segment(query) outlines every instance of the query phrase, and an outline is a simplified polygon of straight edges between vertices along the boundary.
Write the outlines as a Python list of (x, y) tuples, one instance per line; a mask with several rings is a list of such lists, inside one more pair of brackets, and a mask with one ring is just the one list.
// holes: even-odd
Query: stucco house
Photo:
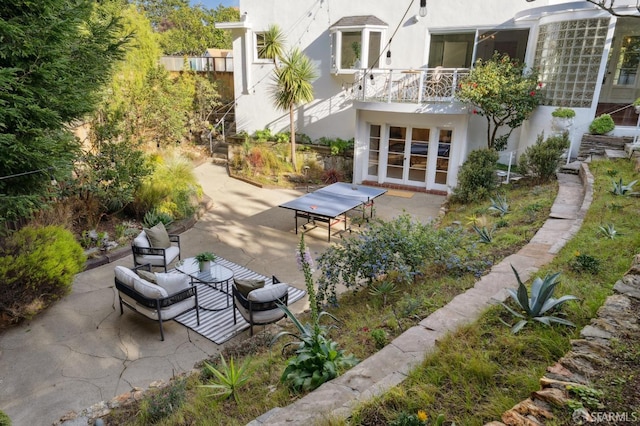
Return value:
[[(355, 138), (354, 181), (401, 185), (425, 191), (448, 192), (455, 187), (459, 168), (470, 151), (486, 146), (486, 119), (472, 115), (472, 107), (455, 100), (454, 95), (460, 81), (479, 58), (488, 59), (496, 51), (508, 54), (539, 70), (546, 100), (510, 138), (507, 149), (515, 158), (543, 132), (551, 133), (551, 112), (558, 106), (572, 107), (577, 113), (571, 133), (573, 157), (577, 154), (581, 136), (597, 113), (616, 111), (616, 134), (633, 135), (636, 130), (632, 103), (640, 94), (640, 20), (632, 17), (616, 17), (586, 1), (522, 0), (351, 0), (240, 0), (241, 22), (215, 24), (232, 31), (237, 129), (250, 132), (267, 127), (275, 132), (287, 130), (289, 115), (274, 108), (271, 98), (273, 62), (259, 56), (259, 49), (269, 25), (276, 24), (286, 33), (288, 47), (300, 47), (316, 66), (319, 77), (314, 81), (315, 100), (297, 109), (297, 129), (314, 139), (322, 137)], [(635, 0), (620, 0), (615, 3), (618, 14), (640, 15)]]

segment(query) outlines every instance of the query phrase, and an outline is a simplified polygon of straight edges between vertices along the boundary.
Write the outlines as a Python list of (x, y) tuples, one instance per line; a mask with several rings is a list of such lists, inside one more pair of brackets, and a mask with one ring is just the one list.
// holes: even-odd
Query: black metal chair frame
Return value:
[[(159, 326), (160, 328), (161, 340), (164, 341), (163, 321), (167, 321), (162, 319), (162, 309), (187, 299), (191, 297), (195, 297), (195, 306), (185, 310), (183, 313), (196, 308), (197, 324), (200, 325), (197, 290), (197, 286), (191, 286), (181, 291), (168, 296), (169, 297), (155, 299), (146, 297), (115, 278), (115, 284), (118, 291), (121, 316), (123, 313), (123, 304), (146, 318), (151, 319), (137, 310), (135, 306), (131, 306), (127, 301), (123, 301), (119, 293), (123, 293), (131, 298), (141, 305), (147, 308), (152, 309), (157, 311)], [(151, 271), (151, 265), (147, 263), (133, 268), (133, 270), (143, 269)]]
[[(164, 269), (166, 273), (168, 264), (166, 256), (166, 248), (141, 247), (135, 246), (133, 241), (132, 243), (132, 251), (133, 255), (134, 265), (136, 267), (140, 265), (144, 265), (144, 263), (138, 261), (137, 256), (152, 255), (158, 255), (163, 256)], [(180, 235), (169, 234), (169, 241), (177, 243), (178, 251), (178, 260), (182, 259), (181, 258)]]
[[(282, 311), (282, 317), (272, 321), (264, 322), (255, 322), (253, 319), (253, 312), (267, 311), (275, 309), (281, 309), (277, 306), (280, 304), (286, 306), (288, 303), (288, 291), (283, 297), (271, 301), (261, 302), (257, 302), (249, 300), (241, 293), (239, 292), (234, 284), (232, 287), (233, 294), (234, 324), (237, 324), (236, 313), (237, 309), (236, 305), (236, 301), (240, 303), (243, 307), (249, 311), (250, 336), (253, 336), (253, 325), (264, 325), (275, 322), (284, 317), (285, 315), (284, 311)], [(272, 276), (273, 284), (277, 284), (281, 282), (274, 276)]]

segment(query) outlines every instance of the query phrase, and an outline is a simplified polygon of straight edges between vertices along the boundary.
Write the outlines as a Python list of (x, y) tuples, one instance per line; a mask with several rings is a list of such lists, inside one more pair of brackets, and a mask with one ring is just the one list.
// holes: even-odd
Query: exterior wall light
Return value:
[(419, 13), (420, 17), (426, 17), (427, 15), (427, 0), (420, 0), (420, 4)]
[(387, 65), (391, 65), (392, 60), (391, 59), (391, 52), (389, 49), (386, 53), (386, 63)]

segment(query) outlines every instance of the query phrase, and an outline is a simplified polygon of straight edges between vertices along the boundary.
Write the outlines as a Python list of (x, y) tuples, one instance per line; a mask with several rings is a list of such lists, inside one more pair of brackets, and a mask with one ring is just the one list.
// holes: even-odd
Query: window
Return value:
[(358, 69), (367, 68), (378, 68), (380, 64), (380, 58), (382, 54), (382, 41), (387, 24), (373, 16), (356, 16), (343, 18), (330, 27), (331, 35), (332, 72), (353, 72)]
[(379, 163), (380, 154), (381, 138), (381, 126), (372, 124), (370, 127), (369, 149), (368, 170), (368, 175), (374, 177), (378, 177)]
[(471, 65), (475, 35), (474, 33), (467, 33), (465, 34), (455, 34), (433, 35), (432, 34), (429, 53), (429, 66), (432, 68), (439, 66), (446, 68), (469, 68)]
[(265, 34), (263, 33), (255, 33), (255, 44), (256, 50), (255, 55), (256, 59), (261, 60), (269, 60), (270, 62), (270, 59), (266, 57), (265, 50)]
[(495, 52), (502, 54), (508, 54), (510, 58), (518, 59), (520, 62), (524, 62), (527, 43), (529, 32), (528, 28), (523, 30), (494, 30), (481, 32), (478, 37), (476, 52), (476, 59), (488, 60), (492, 58)]
[(615, 85), (628, 85), (633, 86), (636, 82), (636, 78), (640, 62), (640, 36), (624, 36), (615, 74)]
[(544, 103), (548, 105), (568, 107), (590, 107), (594, 97), (601, 60), (608, 30), (609, 18), (600, 18), (571, 21), (566, 21), (540, 25), (536, 49), (534, 66), (540, 71), (541, 80), (545, 86), (545, 98)]
[(452, 135), (452, 130), (446, 130), (442, 129), (439, 133), (438, 149), (436, 163), (436, 168), (435, 183), (444, 185), (447, 184), (451, 143)]

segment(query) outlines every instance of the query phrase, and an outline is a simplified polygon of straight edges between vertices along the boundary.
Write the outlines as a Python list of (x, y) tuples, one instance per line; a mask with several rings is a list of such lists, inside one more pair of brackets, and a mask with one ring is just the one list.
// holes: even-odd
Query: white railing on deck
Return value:
[(461, 80), (469, 74), (469, 69), (458, 69), (437, 67), (437, 68), (410, 70), (376, 70), (357, 73), (353, 89), (353, 97), (358, 100), (370, 102), (402, 102), (411, 103), (448, 102), (453, 100)]
[(160, 63), (169, 71), (183, 71), (185, 67), (185, 58), (186, 60), (186, 64), (189, 70), (199, 72), (233, 72), (233, 57), (208, 57), (204, 56), (200, 57), (170, 56), (164, 56), (160, 58)]

